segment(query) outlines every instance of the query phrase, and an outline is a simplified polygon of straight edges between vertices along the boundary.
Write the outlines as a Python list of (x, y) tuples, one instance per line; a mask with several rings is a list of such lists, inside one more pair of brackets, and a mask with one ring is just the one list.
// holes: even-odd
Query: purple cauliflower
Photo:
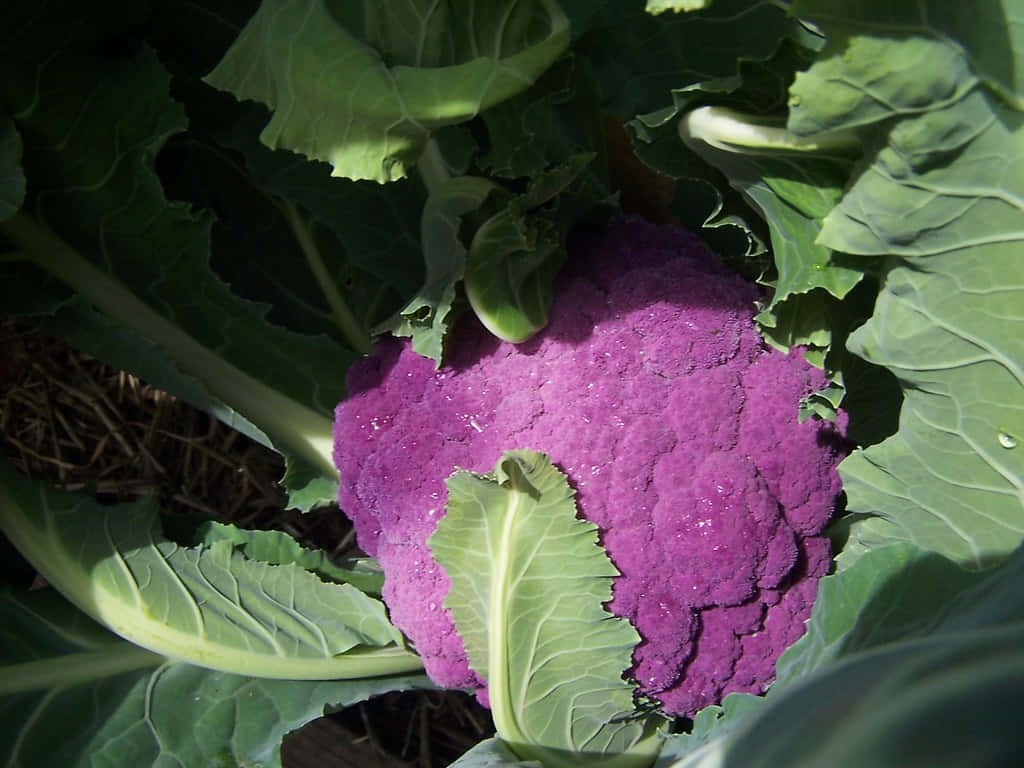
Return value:
[(841, 437), (831, 423), (797, 421), (797, 400), (823, 385), (823, 374), (798, 357), (769, 349), (758, 336), (751, 316), (760, 291), (721, 265), (694, 235), (625, 218), (577, 248), (559, 283), (549, 325), (541, 335), (519, 346), (498, 341), (466, 317), (449, 341), (450, 361), (439, 370), (400, 341), (390, 340), (350, 370), (349, 397), (336, 408), (335, 459), (340, 475), (339, 503), (354, 522), (361, 548), (378, 559), (386, 575), (384, 597), (394, 622), (414, 642), (432, 679), (441, 686), (477, 688), (485, 697), (484, 682), (471, 670), (450, 613), (442, 606), (450, 584), (426, 544), (446, 506), (445, 478), (457, 468), (488, 473), (504, 450), (522, 448), (548, 453), (575, 486), (580, 514), (598, 526), (604, 547), (620, 572), (608, 610), (631, 621), (641, 636), (629, 675), (669, 713), (686, 716), (734, 691), (761, 693), (773, 679), (776, 657), (800, 636), (831, 554), (823, 531), (841, 486), (834, 467), (843, 453)]

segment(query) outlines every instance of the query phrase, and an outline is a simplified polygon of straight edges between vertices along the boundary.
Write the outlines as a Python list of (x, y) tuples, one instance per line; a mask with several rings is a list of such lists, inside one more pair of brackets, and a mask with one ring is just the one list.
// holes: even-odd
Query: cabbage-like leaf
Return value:
[(419, 658), (404, 648), (400, 632), (387, 620), (383, 604), (350, 585), (326, 583), (296, 564), (277, 566), (247, 558), (226, 539), (188, 549), (161, 536), (154, 499), (105, 508), (84, 495), (58, 492), (25, 478), (6, 464), (0, 466), (0, 528), (49, 583), (85, 612), (121, 636), (156, 653), (222, 671), (266, 677), (293, 679), (334, 679), (398, 673), (419, 669)]
[[(839, 573), (822, 579), (807, 633), (779, 659), (777, 680), (765, 697), (727, 697), (723, 707), (710, 707), (698, 714), (690, 734), (669, 737), (663, 755), (683, 758), (672, 768), (725, 766), (741, 768), (774, 764), (761, 756), (761, 745), (785, 765), (807, 766), (838, 762), (843, 765), (959, 765), (969, 753), (971, 764), (1010, 765), (1014, 760), (986, 762), (984, 757), (993, 746), (1012, 751), (1022, 748), (1014, 703), (1009, 705), (1008, 720), (997, 715), (970, 732), (956, 727), (936, 730), (929, 718), (961, 722), (965, 701), (985, 701), (988, 715), (989, 691), (1003, 690), (983, 653), (1003, 654), (995, 665), (1005, 664), (1011, 691), (1024, 674), (1018, 649), (1011, 648), (1024, 631), (1024, 593), (1019, 589), (1024, 572), (1024, 549), (1019, 549), (996, 569), (980, 573), (966, 570), (950, 560), (906, 541), (874, 548)], [(931, 743), (939, 731), (952, 734), (939, 752)]]
[(622, 680), (639, 637), (627, 621), (613, 617), (602, 607), (611, 597), (611, 579), (618, 573), (598, 544), (596, 527), (578, 518), (569, 483), (545, 455), (523, 450), (504, 453), (492, 475), (480, 476), (461, 470), (448, 479), (449, 506), (429, 544), (453, 584), (444, 605), (451, 610), (473, 669), (485, 679), (498, 735), (521, 759), (541, 761), (544, 765), (647, 766), (660, 748), (659, 717), (639, 715), (634, 708), (634, 686)]
[(997, 767), (1017, 765), (1024, 756), (1024, 736), (1019, 725), (1019, 692), (1024, 684), (1024, 622), (996, 629), (946, 634), (888, 646), (871, 653), (858, 654), (842, 664), (787, 690), (736, 731), (673, 764), (672, 768), (765, 768), (785, 765), (789, 768), (811, 768), (826, 765), (842, 768), (953, 768), (964, 765)]
[(483, 3), (473, 0), (327, 3), (322, 0), (265, 0), (224, 58), (206, 81), (243, 99), (259, 100), (275, 113), (260, 137), (270, 148), (283, 147), (332, 164), (335, 175), (386, 182), (403, 177), (416, 161), (433, 128), (462, 122), (523, 90), (550, 66), (569, 44), (569, 24), (555, 0), (511, 0)]
[[(840, 467), (851, 511), (880, 515), (903, 529), (911, 540), (976, 568), (1006, 556), (1024, 537), (1024, 412), (1024, 273), (1019, 266), (1024, 230), (1024, 140), (1021, 113), (988, 90), (969, 65), (971, 46), (985, 32), (999, 45), (1011, 20), (973, 14), (953, 40), (923, 22), (921, 34), (894, 41), (885, 22), (865, 22), (859, 12), (840, 2), (839, 9), (808, 2), (799, 7), (821, 21), (831, 39), (818, 62), (794, 82), (790, 124), (795, 133), (890, 120), (879, 146), (836, 207), (824, 218), (819, 242), (833, 250), (879, 258), (883, 282), (871, 319), (849, 337), (848, 348), (869, 361), (889, 368), (901, 382), (904, 396), (897, 434), (848, 458)], [(1024, 47), (1012, 50), (1013, 60), (1024, 60)]]
[(380, 595), (384, 577), (383, 572), (374, 559), (363, 557), (336, 564), (324, 550), (305, 548), (289, 535), (281, 531), (250, 530), (211, 521), (202, 525), (197, 532), (197, 540), (208, 547), (222, 540), (228, 541), (250, 559), (278, 565), (294, 563), (324, 579), (342, 584), (350, 584), (367, 594)]
[(0, 715), (5, 723), (0, 736), (0, 760), (4, 765), (131, 768), (162, 765), (279, 767), (282, 737), (333, 708), (345, 706), (388, 691), (432, 687), (424, 675), (404, 675), (345, 681), (296, 681), (253, 678), (209, 670), (144, 650), (110, 634), (51, 590), (0, 596)]
[[(861, 61), (869, 66), (860, 72), (874, 71), (874, 76), (884, 73), (883, 80), (862, 80), (852, 68), (843, 71), (844, 78), (830, 79), (828, 96), (844, 101), (875, 102), (880, 105), (901, 103), (900, 94), (882, 83), (895, 77), (916, 93), (933, 88), (935, 67), (942, 68), (965, 55), (972, 71), (1018, 110), (1024, 108), (1024, 59), (1019, 55), (1024, 46), (1024, 12), (1015, 0), (1005, 0), (973, 6), (936, 0), (925, 0), (893, 2), (889, 0), (795, 0), (791, 12), (798, 17), (812, 19), (826, 31), (830, 39), (837, 39), (848, 29), (876, 31), (888, 47), (884, 47), (884, 60), (865, 58)], [(942, 41), (950, 58), (945, 61), (940, 57), (926, 61), (915, 55), (903, 60), (899, 52), (906, 50), (898, 41), (904, 36), (913, 40), (912, 47), (930, 37)], [(858, 84), (868, 84), (873, 87), (858, 94)]]

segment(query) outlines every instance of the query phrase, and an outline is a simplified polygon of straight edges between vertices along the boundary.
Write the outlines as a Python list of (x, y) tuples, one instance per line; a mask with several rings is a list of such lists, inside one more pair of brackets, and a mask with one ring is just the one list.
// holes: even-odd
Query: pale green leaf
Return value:
[(349, 585), (327, 584), (296, 564), (278, 566), (248, 559), (225, 540), (186, 549), (162, 537), (153, 499), (107, 508), (82, 495), (53, 491), (20, 475), (5, 463), (0, 469), (0, 525), (10, 540), (49, 582), (89, 615), (129, 641), (160, 654), (222, 671), (276, 678), (305, 679), (346, 678), (417, 670), (419, 659), (404, 649), (401, 635), (387, 619), (383, 604)]
[(379, 595), (383, 584), (384, 574), (375, 561), (369, 558), (360, 558), (338, 563), (334, 562), (324, 550), (303, 548), (293, 537), (282, 531), (263, 531), (249, 530), (211, 521), (203, 524), (197, 533), (197, 540), (207, 546), (222, 540), (228, 541), (248, 558), (278, 565), (294, 563), (324, 579), (343, 584), (351, 584), (364, 593)]
[(515, 450), (501, 457), (493, 474), (484, 477), (460, 471), (448, 479), (449, 507), (429, 545), (450, 578), (453, 585), (444, 605), (451, 610), (473, 669), (485, 679), (499, 737), (521, 758), (540, 760), (547, 766), (571, 765), (583, 760), (594, 766), (648, 766), (659, 747), (658, 718), (634, 713), (634, 686), (622, 680), (639, 637), (627, 621), (612, 617), (602, 606), (611, 598), (611, 579), (618, 573), (597, 542), (597, 528), (576, 516), (573, 493), (565, 478), (543, 454)]
[(544, 768), (543, 764), (534, 760), (521, 760), (516, 755), (501, 739), (493, 737), (478, 743), (448, 767), (451, 768)]
[(275, 113), (260, 137), (271, 148), (283, 147), (332, 164), (335, 175), (386, 182), (406, 176), (433, 129), (463, 121), (527, 88), (565, 50), (569, 39), (568, 21), (553, 0), (480, 4), (473, 0), (330, 4), (320, 0), (265, 0), (227, 54), (206, 81), (243, 99), (259, 100)]
[(647, 0), (645, 8), (646, 12), (652, 14), (659, 14), (670, 10), (674, 12), (699, 10), (709, 6), (712, 0)]
[(141, 766), (280, 767), (280, 744), (285, 735), (328, 711), (390, 691), (431, 687), (422, 674), (339, 681), (300, 681), (261, 679), (208, 670), (143, 650), (107, 632), (49, 589), (20, 595), (2, 594), (0, 608), (0, 715), (4, 721), (0, 743), (0, 764), (14, 768), (61, 765), (70, 768), (137, 768)]

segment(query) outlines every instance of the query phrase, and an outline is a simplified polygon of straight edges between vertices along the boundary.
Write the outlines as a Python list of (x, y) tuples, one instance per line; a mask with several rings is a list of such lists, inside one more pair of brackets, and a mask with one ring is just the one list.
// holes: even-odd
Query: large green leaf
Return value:
[[(907, 87), (919, 93), (924, 89), (932, 89), (937, 82), (932, 76), (935, 67), (942, 69), (965, 55), (974, 73), (1018, 109), (1024, 108), (1024, 59), (1019, 55), (1024, 46), (1024, 9), (1017, 0), (994, 0), (980, 4), (952, 3), (942, 0), (894, 1), (890, 0), (796, 0), (791, 10), (796, 16), (810, 18), (825, 28), (830, 39), (843, 38), (847, 30), (869, 31), (893, 45), (886, 47), (881, 58), (868, 56), (828, 84), (827, 97), (847, 96), (883, 104), (898, 95), (894, 89), (887, 87), (875, 88), (881, 83), (874, 79), (867, 81), (872, 87), (855, 96), (859, 79), (854, 72), (866, 63), (878, 73), (885, 71), (885, 78), (898, 78)], [(904, 60), (903, 55), (925, 38), (933, 38), (942, 42), (946, 54), (927, 62), (916, 55)]]
[[(1024, 570), (1024, 549), (1020, 549), (996, 569), (981, 573), (968, 571), (946, 558), (905, 542), (872, 549), (842, 571), (822, 579), (807, 633), (778, 660), (776, 681), (765, 698), (726, 699), (724, 708), (712, 707), (697, 714), (691, 734), (671, 737), (663, 754), (684, 757), (676, 766), (735, 766), (739, 768), (777, 764), (808, 766), (837, 762), (843, 765), (958, 765), (969, 752), (971, 765), (1011, 765), (1015, 762), (985, 762), (986, 749), (1021, 750), (1014, 703), (1005, 714), (988, 706), (1002, 686), (993, 670), (1005, 663), (1008, 679), (1019, 682), (1024, 671), (1018, 649), (1011, 650), (1024, 631), (1024, 592), (1019, 587)], [(969, 701), (985, 701), (988, 715), (975, 731), (954, 727), (940, 748), (931, 743), (939, 732), (928, 718), (961, 722)], [(994, 665), (981, 654), (993, 651), (1002, 655)], [(762, 746), (772, 758), (763, 757)]]
[(875, 651), (854, 656), (846, 662), (787, 690), (734, 732), (673, 764), (672, 768), (765, 768), (783, 765), (793, 768), (813, 768), (824, 765), (842, 768), (956, 768), (966, 765), (995, 768), (1018, 765), (1024, 757), (1024, 739), (1019, 722), (1019, 692), (1024, 682), (1024, 623), (1020, 622), (996, 629), (944, 634), (883, 647)]
[(569, 23), (554, 0), (479, 3), (475, 0), (329, 3), (319, 0), (266, 0), (207, 81), (242, 98), (260, 101), (275, 113), (260, 137), (269, 147), (283, 147), (332, 164), (335, 175), (386, 182), (405, 176), (409, 166), (415, 163), (432, 129), (468, 120), (479, 112), (518, 93), (535, 80), (567, 48)]
[(107, 508), (81, 495), (53, 491), (24, 477), (5, 464), (0, 469), (0, 527), (17, 548), (55, 588), (88, 614), (131, 642), (158, 653), (222, 671), (276, 678), (299, 679), (348, 678), (411, 671), (420, 667), (418, 657), (404, 649), (401, 635), (387, 619), (383, 604), (350, 585), (326, 583), (296, 564), (277, 566), (247, 558), (226, 539), (186, 549), (162, 537), (153, 499)]
[[(840, 468), (851, 511), (881, 515), (906, 531), (913, 541), (978, 568), (1011, 552), (1024, 536), (1024, 449), (1016, 447), (1024, 433), (1024, 277), (1019, 254), (1024, 232), (1024, 121), (1020, 113), (985, 89), (969, 68), (955, 40), (914, 37), (893, 41), (888, 23), (868, 24), (859, 16), (842, 22), (833, 10), (821, 20), (837, 28), (823, 59), (793, 84), (795, 105), (790, 120), (794, 131), (895, 119), (838, 206), (825, 217), (819, 242), (839, 251), (882, 259), (882, 286), (871, 319), (849, 338), (850, 351), (892, 370), (905, 391), (898, 433), (882, 443), (851, 455)], [(997, 41), (1005, 32), (997, 20), (981, 14), (963, 30), (968, 37), (984, 26)], [(850, 83), (854, 93), (870, 82), (872, 99), (827, 85), (840, 80)], [(882, 51), (890, 51), (908, 65), (895, 68)]]
[(639, 717), (634, 710), (634, 687), (622, 679), (639, 636), (626, 620), (613, 618), (602, 606), (611, 598), (611, 578), (618, 573), (598, 544), (596, 527), (578, 518), (569, 483), (545, 455), (516, 450), (503, 455), (491, 476), (458, 472), (448, 480), (449, 506), (429, 545), (453, 583), (445, 604), (452, 612), (473, 669), (485, 679), (498, 735), (520, 758), (539, 760), (545, 765), (647, 766), (660, 748), (659, 717)]
[(0, 762), (13, 768), (59, 765), (71, 768), (161, 766), (279, 766), (282, 737), (330, 709), (345, 706), (388, 691), (431, 686), (422, 674), (344, 681), (299, 681), (260, 679), (213, 671), (146, 651), (112, 635), (49, 590), (18, 595), (6, 593), (0, 597), (0, 711), (5, 726), (0, 730)]
[(266, 322), (267, 307), (239, 299), (209, 267), (209, 216), (167, 201), (153, 168), (154, 159), (168, 138), (186, 127), (183, 111), (168, 95), (168, 75), (149, 49), (126, 45), (116, 29), (107, 29), (101, 19), (60, 3), (4, 8), (0, 31), (0, 62), (6, 74), (0, 89), (0, 102), (12, 114), (24, 142), (24, 170), (31, 183), (23, 210), (3, 222), (1, 236), (17, 248), (16, 256), (31, 263), (15, 261), (2, 266), (9, 291), (37, 310), (59, 306), (72, 288), (121, 325), (141, 335), (178, 370), (201, 383), (212, 396), (243, 415), (285, 453), (305, 482), (332, 481), (330, 412), (343, 393), (344, 373), (354, 354), (326, 338), (295, 334)]

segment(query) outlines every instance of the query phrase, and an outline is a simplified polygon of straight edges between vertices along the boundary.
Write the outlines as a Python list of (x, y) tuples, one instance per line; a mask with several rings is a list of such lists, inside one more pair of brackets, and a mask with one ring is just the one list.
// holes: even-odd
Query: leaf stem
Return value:
[(417, 168), (429, 195), (433, 195), (448, 181), (452, 178), (436, 141), (432, 138), (427, 141), (418, 161)]
[(112, 643), (108, 649), (86, 651), (5, 666), (3, 676), (0, 680), (0, 696), (9, 696), (30, 691), (37, 691), (59, 687), (66, 688), (92, 681), (105, 679), (120, 673), (157, 667), (167, 662), (167, 658), (143, 648), (125, 643)]
[(339, 292), (327, 269), (315, 240), (309, 221), (302, 215), (294, 202), (286, 199), (279, 199), (278, 205), (301, 248), (312, 273), (330, 308), (335, 322), (352, 348), (363, 354), (369, 354), (372, 350), (372, 342), (369, 335), (359, 322)]
[(179, 367), (201, 382), (216, 397), (237, 410), (261, 429), (329, 476), (336, 477), (332, 456), (333, 441), (331, 420), (252, 377), (206, 347), (155, 311), (114, 278), (94, 266), (54, 232), (22, 211), (0, 223), (0, 231), (22, 250), (27, 258), (76, 291), (122, 325), (135, 330), (164, 349)]
[(849, 151), (860, 147), (860, 140), (853, 130), (840, 130), (805, 136), (795, 134), (781, 126), (771, 124), (760, 118), (743, 114), (727, 108), (707, 106), (695, 109), (683, 115), (679, 122), (678, 131), (683, 141), (700, 140), (720, 150), (748, 154), (775, 154), (785, 152)]

